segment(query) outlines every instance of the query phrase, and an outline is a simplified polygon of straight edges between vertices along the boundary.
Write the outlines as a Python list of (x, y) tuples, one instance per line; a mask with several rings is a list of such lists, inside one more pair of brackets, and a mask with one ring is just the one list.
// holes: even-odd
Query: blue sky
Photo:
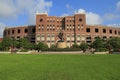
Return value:
[(109, 25), (117, 25), (117, 27), (120, 23), (120, 0), (0, 0), (0, 32), (0, 37), (2, 36), (2, 32), (5, 26), (9, 26), (11, 27), (25, 25), (30, 25), (35, 24), (35, 13), (38, 12), (42, 12), (47, 11), (49, 16), (61, 16), (74, 15), (74, 12), (83, 13), (85, 13), (86, 14), (87, 24), (92, 24), (92, 25), (96, 24)]

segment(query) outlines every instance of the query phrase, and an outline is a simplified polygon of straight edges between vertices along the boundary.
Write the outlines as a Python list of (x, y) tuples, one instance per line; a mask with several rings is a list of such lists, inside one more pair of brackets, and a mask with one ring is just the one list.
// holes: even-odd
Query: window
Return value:
[(115, 34), (117, 34), (117, 31), (115, 29)]
[(81, 23), (82, 19), (82, 18), (80, 18), (79, 20)]
[(106, 33), (106, 29), (103, 29), (103, 33)]
[(103, 39), (107, 39), (107, 37), (105, 36), (103, 36)]
[(17, 36), (17, 39), (20, 39), (20, 36)]
[(28, 29), (24, 29), (26, 30), (23, 32), (27, 33), (28, 31)]
[(20, 29), (18, 29), (18, 33), (20, 33)]
[(98, 28), (95, 28), (95, 31), (96, 33), (100, 31), (99, 30)]
[(90, 28), (88, 28), (87, 27), (86, 32), (90, 32)]
[(43, 22), (43, 19), (40, 19), (40, 22)]
[(35, 29), (32, 29), (32, 33), (35, 33)]
[(44, 37), (44, 35), (43, 33), (41, 37)]
[(55, 37), (54, 33), (53, 35), (52, 33), (52, 37)]
[(89, 36), (85, 38), (88, 40), (91, 40), (91, 36)]
[(12, 34), (14, 34), (14, 30), (12, 30)]
[(77, 35), (77, 37), (80, 37), (80, 35)]
[(112, 33), (112, 30), (109, 30), (110, 33)]

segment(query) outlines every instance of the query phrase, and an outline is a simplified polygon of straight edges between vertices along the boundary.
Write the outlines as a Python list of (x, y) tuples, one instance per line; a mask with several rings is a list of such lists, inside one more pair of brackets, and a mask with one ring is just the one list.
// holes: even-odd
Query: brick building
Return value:
[(13, 38), (18, 40), (18, 39), (22, 38), (26, 38), (31, 42), (35, 43), (35, 25), (30, 25), (32, 26), (25, 26), (15, 27), (9, 28), (5, 28), (3, 35), (3, 38), (7, 37), (8, 38)]
[(34, 26), (25, 26), (10, 28), (6, 28), (4, 31), (4, 37), (15, 38), (15, 39), (24, 38), (24, 37), (29, 39), (31, 42), (40, 43), (38, 42), (43, 42), (47, 44), (48, 44), (49, 48), (52, 44), (55, 44), (60, 40), (58, 36), (58, 35), (61, 31), (63, 34), (63, 38), (65, 42), (66, 42), (69, 47), (73, 45), (76, 41), (77, 44), (79, 44), (83, 42), (92, 43), (95, 39), (95, 38), (99, 36), (100, 37), (105, 39), (113, 37), (120, 37), (120, 28), (110, 27), (99, 25), (86, 25), (86, 19), (85, 14), (77, 14), (77, 12), (74, 16), (58, 17), (52, 16), (48, 16), (48, 14), (44, 13), (37, 13), (36, 16), (36, 25)]

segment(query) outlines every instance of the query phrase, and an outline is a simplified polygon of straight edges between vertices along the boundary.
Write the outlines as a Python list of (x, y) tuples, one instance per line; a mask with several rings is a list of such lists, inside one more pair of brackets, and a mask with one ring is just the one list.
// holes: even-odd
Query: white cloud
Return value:
[(3, 36), (3, 31), (5, 27), (5, 24), (0, 22), (0, 38), (4, 37)]
[(87, 12), (83, 9), (79, 9), (78, 12), (79, 13), (85, 13)]
[(35, 15), (36, 11), (42, 12), (45, 11), (49, 12), (49, 8), (52, 7), (52, 2), (51, 1), (39, 0), (0, 0), (0, 17), (3, 18), (11, 18), (16, 17), (20, 15), (24, 14), (28, 15), (29, 19), (28, 17), (28, 21), (30, 18), (30, 22), (34, 23), (35, 21)]
[(83, 9), (80, 9), (76, 12), (81, 13), (85, 13), (86, 15), (86, 23), (92, 25), (97, 24), (101, 24), (102, 23), (102, 19), (100, 15), (96, 13), (91, 12), (87, 12)]
[(0, 17), (5, 18), (11, 16), (13, 17), (15, 15), (16, 11), (15, 7), (13, 3), (13, 0), (0, 0)]
[(119, 10), (120, 12), (120, 1), (118, 1), (116, 5), (117, 10)]
[(86, 20), (87, 24), (94, 24), (92, 25), (97, 24), (102, 24), (102, 18), (100, 17), (101, 16), (95, 13), (90, 12), (86, 14), (86, 16), (87, 22)]
[(65, 13), (64, 13), (60, 16), (62, 17), (69, 16), (69, 14)]
[(109, 13), (107, 13), (103, 16), (104, 20), (114, 20), (120, 18), (120, 15)]

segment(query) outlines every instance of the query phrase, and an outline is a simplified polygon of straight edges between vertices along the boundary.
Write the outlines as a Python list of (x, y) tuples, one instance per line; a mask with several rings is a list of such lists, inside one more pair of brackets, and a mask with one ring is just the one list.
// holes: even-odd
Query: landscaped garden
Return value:
[(27, 55), (13, 54), (1, 54), (0, 57), (0, 80), (120, 80), (120, 55), (115, 54), (109, 55), (89, 55), (71, 54), (31, 54)]

